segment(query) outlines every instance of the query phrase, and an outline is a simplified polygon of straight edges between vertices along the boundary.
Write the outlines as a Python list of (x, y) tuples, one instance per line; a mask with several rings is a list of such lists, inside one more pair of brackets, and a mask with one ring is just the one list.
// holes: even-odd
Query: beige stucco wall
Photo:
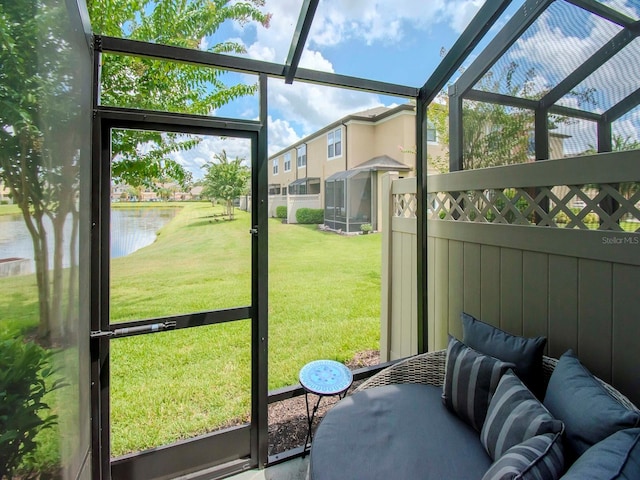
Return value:
[(371, 123), (367, 123), (356, 121), (352, 121), (347, 123), (346, 127), (347, 131), (347, 146), (348, 170), (356, 167), (376, 156), (375, 149), (375, 128)]
[[(286, 152), (269, 161), (268, 174), (269, 179), (268, 184), (280, 184), (283, 188), (293, 181), (297, 178), (296, 173), (296, 149), (292, 149), (287, 152), (291, 154), (291, 168), (288, 172), (284, 170), (284, 157)], [(273, 175), (273, 165), (274, 161), (277, 161), (279, 165), (279, 171), (277, 175)]]
[(415, 150), (415, 116), (410, 112), (403, 112), (382, 120), (375, 124), (356, 120), (347, 123), (347, 140), (348, 168), (354, 168), (371, 159), (378, 156), (386, 155), (414, 169), (415, 165), (415, 154), (407, 152)]
[(549, 159), (557, 159), (564, 158), (564, 137), (560, 136), (555, 136), (552, 134), (550, 134), (549, 139)]
[(415, 154), (411, 153), (406, 153), (408, 150), (415, 151), (415, 115), (411, 112), (403, 112), (378, 123), (375, 127), (375, 156), (382, 155), (386, 155), (414, 169), (415, 169)]

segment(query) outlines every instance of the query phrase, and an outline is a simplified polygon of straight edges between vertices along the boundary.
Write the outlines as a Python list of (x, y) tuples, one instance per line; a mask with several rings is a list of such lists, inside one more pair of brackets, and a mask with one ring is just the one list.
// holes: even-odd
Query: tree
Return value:
[[(534, 131), (535, 119), (533, 110), (477, 101), (464, 100), (462, 107), (463, 137), (463, 169), (485, 168), (493, 166), (523, 163), (531, 160), (530, 139)], [(479, 90), (538, 101), (549, 91), (549, 87), (540, 88), (535, 69), (521, 70), (521, 65), (515, 62), (510, 62), (504, 68), (487, 72), (474, 88)], [(428, 118), (436, 130), (439, 142), (445, 144), (445, 156), (427, 159), (441, 172), (448, 171), (449, 163), (447, 146), (449, 141), (448, 123), (449, 97), (442, 91), (436, 102), (431, 103), (428, 108)], [(595, 105), (594, 88), (586, 88), (582, 90), (574, 90), (567, 94), (577, 100), (578, 105)], [(562, 124), (571, 124), (574, 120), (565, 116), (551, 115), (548, 122), (549, 130), (553, 130)]]
[[(634, 139), (630, 136), (625, 137), (619, 134), (612, 134), (612, 151), (615, 152), (635, 150), (640, 150), (640, 141)], [(640, 182), (626, 182), (618, 185), (618, 189), (623, 196), (628, 200), (640, 190)], [(589, 148), (582, 155), (592, 155), (598, 153), (597, 148), (593, 145), (589, 145)], [(594, 184), (590, 184), (585, 187), (597, 189), (600, 187)]]
[[(79, 117), (83, 97), (90, 85), (79, 85), (79, 79), (83, 77), (73, 70), (78, 64), (70, 60), (73, 50), (65, 29), (67, 12), (64, 3), (19, 0), (0, 4), (0, 104), (0, 176), (19, 208), (32, 240), (39, 298), (39, 336), (46, 340), (53, 331), (53, 341), (58, 341), (66, 335), (64, 319), (73, 316), (71, 302), (64, 303), (65, 292), (67, 299), (74, 298), (78, 272), (72, 262), (65, 291), (63, 271), (63, 240), (65, 224), (70, 217), (72, 226), (72, 236), (69, 248), (70, 258), (75, 258), (78, 214), (76, 204), (80, 153), (78, 149), (83, 130), (79, 123), (87, 121)], [(53, 254), (51, 259), (48, 248), (53, 237)], [(50, 229), (45, 226), (48, 221), (52, 224)]]
[[(69, 338), (69, 326), (73, 325), (70, 299), (75, 297), (77, 270), (72, 260), (66, 281), (63, 265), (65, 223), (72, 222), (69, 258), (75, 259), (77, 254), (79, 163), (89, 153), (77, 151), (89, 114), (81, 108), (91, 86), (83, 83), (86, 77), (70, 68), (79, 65), (72, 60), (75, 53), (68, 39), (68, 14), (65, 2), (49, 2), (42, 0), (16, 0), (0, 3), (0, 156), (0, 177), (20, 209), (33, 243), (38, 293), (39, 324), (38, 333), (43, 342), (58, 342)], [(230, 100), (256, 92), (256, 85), (226, 86), (221, 79), (222, 71), (128, 56), (104, 55), (101, 82), (101, 102), (105, 105), (207, 114)], [(226, 20), (244, 23), (254, 20), (268, 27), (269, 15), (261, 12), (262, 0), (249, 0), (243, 3), (219, 0), (136, 0), (117, 2), (110, 0), (88, 0), (88, 7), (96, 33), (196, 48)], [(113, 179), (138, 189), (155, 186), (156, 178), (169, 177), (182, 184), (188, 180), (188, 174), (170, 155), (175, 152), (192, 148), (200, 139), (158, 132), (116, 130), (112, 133)], [(217, 52), (241, 52), (243, 46), (225, 41), (208, 49)], [(53, 244), (53, 255), (49, 254), (49, 244)]]
[[(139, 57), (109, 54), (103, 56), (100, 99), (103, 105), (205, 115), (209, 115), (216, 109), (239, 97), (253, 95), (257, 90), (257, 85), (225, 85), (221, 78), (225, 72), (217, 69)], [(270, 15), (259, 11), (265, 0), (249, 0), (239, 3), (228, 0), (134, 0), (126, 2), (115, 2), (111, 0), (89, 0), (87, 4), (94, 29), (100, 34), (196, 49), (201, 47), (203, 40), (213, 35), (224, 21), (234, 21), (244, 24), (250, 21), (256, 21), (265, 27), (269, 26)], [(112, 177), (115, 182), (155, 188), (155, 179), (167, 177), (184, 186), (186, 172), (170, 155), (175, 152), (189, 150), (201, 141), (199, 137), (187, 137), (172, 133), (144, 131), (117, 130), (112, 133)], [(208, 51), (219, 53), (245, 53), (244, 45), (234, 42), (223, 42), (211, 46)]]
[(202, 195), (213, 200), (214, 199), (224, 200), (226, 203), (226, 212), (231, 221), (234, 215), (233, 202), (238, 197), (247, 193), (250, 171), (249, 167), (243, 164), (244, 159), (237, 157), (231, 161), (228, 157), (226, 151), (223, 150), (221, 154), (214, 154), (214, 160), (204, 166), (207, 171), (203, 180), (203, 190)]

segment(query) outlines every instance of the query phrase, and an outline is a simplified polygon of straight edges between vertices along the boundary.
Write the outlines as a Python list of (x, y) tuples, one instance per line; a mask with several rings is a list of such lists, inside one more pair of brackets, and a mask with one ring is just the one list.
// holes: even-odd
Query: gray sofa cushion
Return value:
[(404, 384), (377, 387), (359, 392), (342, 400), (328, 412), (316, 431), (312, 444), (310, 464), (311, 480), (401, 480), (406, 479), (441, 480), (447, 478), (461, 480), (480, 480), (492, 462), (479, 440), (478, 433), (444, 406), (441, 399), (442, 388), (430, 385)]
[(633, 428), (619, 431), (592, 446), (580, 456), (561, 479), (565, 480), (636, 480), (640, 478), (640, 428)]
[(615, 399), (581, 363), (572, 350), (569, 350), (561, 356), (551, 376), (544, 400), (544, 404), (554, 416), (564, 422), (566, 429), (566, 444), (570, 460), (584, 453), (588, 448), (619, 430), (638, 426), (640, 421), (640, 415), (638, 411), (631, 411)]
[(509, 449), (532, 437), (547, 433), (562, 433), (564, 429), (564, 424), (553, 416), (510, 369), (501, 379), (490, 403), (485, 422), (481, 432), (480, 439), (490, 456), (495, 460), (499, 458)]
[(564, 458), (562, 450), (561, 433), (548, 433), (530, 438), (506, 451), (489, 469), (485, 474), (482, 480), (557, 480), (562, 474), (564, 467)]
[(542, 368), (542, 359), (547, 340), (544, 336), (529, 338), (510, 334), (494, 326), (481, 321), (463, 311), (461, 315), (463, 330), (463, 342), (470, 347), (486, 355), (490, 355), (503, 361), (515, 364), (514, 371), (537, 397), (542, 399), (544, 390)]
[(445, 371), (445, 375), (442, 398), (447, 407), (479, 432), (482, 428), (487, 412), (490, 400), (496, 389), (502, 375), (508, 370), (513, 367), (513, 363), (506, 363), (488, 355), (482, 354), (465, 345), (453, 337), (449, 335)]

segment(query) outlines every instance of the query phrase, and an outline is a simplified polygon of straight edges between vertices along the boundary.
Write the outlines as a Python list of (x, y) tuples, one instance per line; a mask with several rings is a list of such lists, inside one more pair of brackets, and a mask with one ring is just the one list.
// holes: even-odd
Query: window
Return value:
[(268, 194), (271, 195), (280, 195), (281, 193), (281, 185), (279, 184), (269, 184), (268, 189)]
[(273, 175), (278, 175), (279, 171), (279, 161), (278, 159), (274, 159), (273, 162), (273, 172), (272, 170)]
[(291, 152), (288, 152), (284, 154), (284, 171), (287, 172), (291, 170)]
[(298, 147), (297, 152), (297, 167), (300, 168), (306, 167), (307, 159), (307, 151), (306, 144), (305, 144)]
[(435, 126), (432, 122), (429, 121), (427, 127), (427, 135), (426, 133), (427, 138), (427, 142), (437, 142), (437, 134)]
[(341, 151), (341, 128), (336, 129), (336, 130), (329, 132), (327, 136), (328, 148), (328, 158), (332, 158), (341, 156), (342, 152)]

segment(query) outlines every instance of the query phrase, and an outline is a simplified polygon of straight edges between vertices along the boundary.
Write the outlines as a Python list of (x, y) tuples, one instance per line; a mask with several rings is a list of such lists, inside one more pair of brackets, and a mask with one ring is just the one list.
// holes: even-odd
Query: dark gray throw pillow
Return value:
[(443, 392), (443, 400), (446, 406), (463, 420), (478, 431), (480, 431), (484, 422), (490, 400), (502, 375), (514, 365), (475, 351), (450, 335), (447, 351)]
[(514, 371), (522, 380), (525, 384), (538, 398), (542, 399), (544, 394), (544, 386), (542, 366), (542, 359), (547, 340), (544, 336), (530, 338), (513, 335), (487, 323), (483, 322), (464, 312), (461, 315), (463, 330), (463, 342), (470, 347), (478, 351), (515, 365)]
[(538, 435), (510, 448), (497, 460), (491, 466), (483, 476), (481, 480), (556, 480), (561, 477), (564, 470), (564, 460), (562, 448), (561, 433)]
[(640, 428), (633, 428), (619, 431), (592, 446), (580, 456), (562, 478), (564, 480), (635, 480), (640, 479)]
[(584, 453), (588, 448), (618, 431), (622, 429), (639, 426), (640, 420), (640, 412), (628, 409), (612, 396), (596, 378), (581, 363), (572, 350), (569, 350), (561, 356), (551, 376), (544, 400), (544, 404), (555, 417), (560, 419), (565, 423), (567, 448), (572, 450), (572, 457), (576, 457)]
[(527, 388), (511, 369), (501, 379), (489, 405), (484, 425), (481, 430), (480, 439), (487, 452), (492, 459), (496, 460), (512, 447), (521, 443), (535, 436), (550, 433), (555, 434), (563, 432), (564, 428), (563, 423), (555, 418)]

